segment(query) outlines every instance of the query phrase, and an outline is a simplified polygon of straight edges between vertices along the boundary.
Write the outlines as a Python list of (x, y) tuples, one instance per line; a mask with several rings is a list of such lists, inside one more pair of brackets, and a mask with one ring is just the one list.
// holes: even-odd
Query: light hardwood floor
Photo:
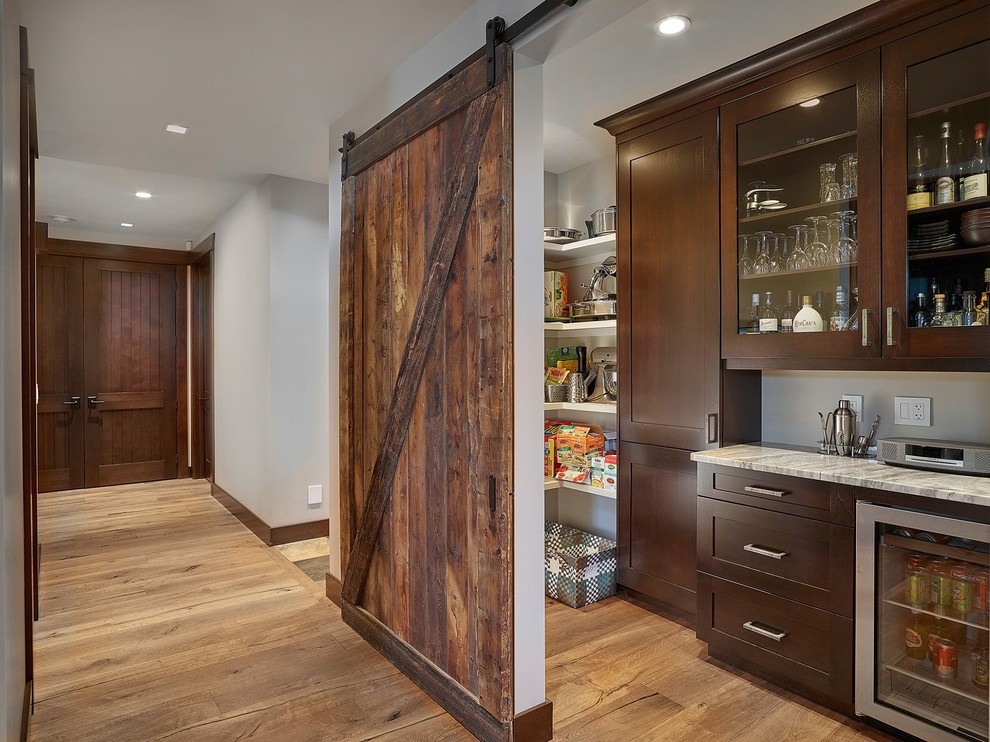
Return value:
[[(451, 718), (349, 630), (320, 588), (274, 549), (267, 548), (210, 497), (207, 484), (187, 481), (45, 494), (39, 500), (39, 526), (42, 550), (41, 619), (36, 628), (36, 708), (31, 737), (34, 742), (241, 740), (300, 742), (307, 740), (453, 741), (472, 739)], [(851, 741), (889, 739), (766, 684), (707, 660), (703, 646), (689, 629), (616, 598), (576, 611), (548, 601), (548, 694), (555, 704), (556, 740), (752, 740)]]

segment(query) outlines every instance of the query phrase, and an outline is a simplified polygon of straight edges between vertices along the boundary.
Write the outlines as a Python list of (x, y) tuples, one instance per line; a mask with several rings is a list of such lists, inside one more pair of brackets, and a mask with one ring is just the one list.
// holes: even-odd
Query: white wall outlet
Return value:
[(843, 394), (840, 399), (843, 400), (848, 400), (854, 412), (857, 423), (861, 423), (863, 419), (863, 402), (864, 398), (863, 395), (859, 395)]
[(931, 426), (931, 398), (909, 397), (895, 397), (894, 404), (894, 423), (900, 425)]
[(312, 485), (308, 487), (308, 505), (313, 506), (318, 505), (322, 505), (323, 501), (323, 485)]

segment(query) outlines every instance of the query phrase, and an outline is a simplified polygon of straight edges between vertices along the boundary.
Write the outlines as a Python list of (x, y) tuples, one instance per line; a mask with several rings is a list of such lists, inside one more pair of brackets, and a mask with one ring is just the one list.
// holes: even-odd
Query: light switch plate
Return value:
[(857, 423), (861, 423), (863, 419), (863, 403), (864, 397), (861, 395), (843, 394), (840, 399), (849, 401), (855, 415)]
[(901, 397), (894, 397), (894, 424), (901, 425), (923, 426), (931, 427), (931, 398)]
[(308, 487), (308, 505), (321, 505), (323, 501), (323, 485), (312, 485)]

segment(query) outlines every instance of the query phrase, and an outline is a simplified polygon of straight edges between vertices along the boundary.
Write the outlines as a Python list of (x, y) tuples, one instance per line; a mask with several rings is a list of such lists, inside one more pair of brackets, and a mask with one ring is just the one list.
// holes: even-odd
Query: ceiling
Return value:
[[(70, 225), (50, 225), (53, 236), (176, 248), (202, 236), (215, 219), (268, 174), (326, 183), (330, 155), (328, 127), (470, 5), (473, 0), (364, 0), (360, 3), (317, 0), (23, 0), (21, 21), (28, 29), (32, 65), (36, 70), (41, 158), (38, 165), (38, 218), (47, 222), (55, 214), (75, 218)], [(545, 169), (559, 173), (610, 154), (613, 140), (593, 122), (869, 4), (864, 0), (831, 0), (827, 3), (786, 0), (584, 0), (545, 31), (524, 41), (526, 53), (545, 62)], [(652, 32), (654, 21), (671, 13), (689, 15), (693, 26), (682, 36), (661, 38)], [(166, 133), (166, 122), (190, 127), (186, 135)], [(149, 201), (134, 198), (136, 189), (154, 193)]]

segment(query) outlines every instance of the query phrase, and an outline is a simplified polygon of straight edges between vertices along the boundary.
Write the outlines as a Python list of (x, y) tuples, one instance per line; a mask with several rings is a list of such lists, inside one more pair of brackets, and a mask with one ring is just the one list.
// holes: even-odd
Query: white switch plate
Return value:
[(323, 501), (323, 485), (312, 485), (308, 487), (308, 505), (321, 505)]
[(863, 402), (864, 398), (863, 395), (859, 395), (843, 394), (840, 399), (849, 401), (855, 415), (857, 423), (861, 423), (863, 419)]
[(894, 397), (894, 424), (931, 427), (931, 398), (901, 397)]

